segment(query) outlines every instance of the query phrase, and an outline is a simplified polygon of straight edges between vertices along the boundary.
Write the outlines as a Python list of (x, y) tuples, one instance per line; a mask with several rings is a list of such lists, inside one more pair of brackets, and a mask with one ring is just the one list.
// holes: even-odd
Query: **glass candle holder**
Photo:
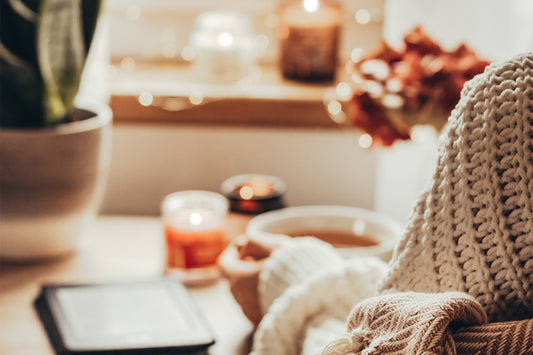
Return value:
[(194, 62), (199, 76), (205, 81), (214, 82), (233, 82), (246, 76), (254, 61), (256, 52), (255, 35), (252, 30), (252, 23), (250, 18), (242, 13), (230, 11), (209, 11), (201, 14), (196, 18), (195, 29), (190, 37), (190, 45), (195, 49), (196, 57)]
[(216, 280), (220, 274), (217, 264), (217, 260), (220, 254), (226, 246), (225, 226), (228, 210), (228, 202), (224, 196), (213, 192), (192, 190), (172, 193), (165, 197), (161, 205), (161, 213), (164, 232), (166, 253), (165, 272), (169, 274), (176, 274), (186, 284), (203, 283)]
[(285, 207), (283, 200), (283, 195), (286, 189), (285, 183), (280, 179), (274, 176), (259, 174), (240, 174), (232, 177), (224, 181), (221, 186), (221, 190), (224, 195), (229, 200), (230, 206), (230, 210), (234, 212), (249, 214), (257, 214)]
[(337, 63), (339, 40), (341, 30), (342, 14), (340, 5), (318, 0), (304, 0), (302, 1), (291, 1), (283, 4), (278, 10), (280, 20), (278, 32), (281, 48), (281, 65), (283, 76), (290, 79), (305, 81), (329, 81), (334, 79)]

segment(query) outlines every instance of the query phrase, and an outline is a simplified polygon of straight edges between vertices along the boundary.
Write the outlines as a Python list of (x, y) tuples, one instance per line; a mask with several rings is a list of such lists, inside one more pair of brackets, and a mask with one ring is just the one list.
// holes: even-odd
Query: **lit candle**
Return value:
[(340, 7), (315, 0), (303, 0), (302, 2), (290, 3), (280, 8), (279, 13), (280, 17), (279, 34), (281, 45), (281, 63), (283, 75), (288, 78), (309, 81), (333, 80), (337, 66), (337, 56), (342, 15)]
[(183, 281), (200, 281), (218, 276), (218, 270), (216, 266), (217, 258), (226, 246), (224, 227), (228, 206), (228, 202), (221, 194), (205, 191), (183, 191), (168, 195), (162, 202), (162, 213), (166, 251), (166, 272), (180, 271)]
[(224, 181), (221, 187), (222, 192), (228, 199), (230, 203), (230, 210), (235, 212), (256, 214), (284, 207), (282, 198), (286, 188), (285, 183), (280, 179), (274, 176), (258, 174), (241, 174), (230, 178)]
[(211, 11), (200, 14), (196, 20), (196, 27), (190, 38), (190, 44), (195, 49), (196, 55), (195, 64), (199, 75), (207, 80), (222, 81), (234, 81), (246, 75), (254, 60), (254, 36), (252, 32), (250, 19), (246, 15), (235, 12)]

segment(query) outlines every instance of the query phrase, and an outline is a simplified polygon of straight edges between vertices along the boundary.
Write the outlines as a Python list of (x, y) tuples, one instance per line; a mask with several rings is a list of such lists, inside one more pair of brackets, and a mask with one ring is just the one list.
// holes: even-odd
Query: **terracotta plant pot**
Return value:
[(28, 260), (55, 257), (75, 250), (84, 227), (97, 213), (102, 199), (110, 163), (112, 132), (112, 112), (107, 106), (96, 111), (80, 110), (76, 111), (85, 119), (51, 128), (13, 129), (0, 128), (0, 259)]

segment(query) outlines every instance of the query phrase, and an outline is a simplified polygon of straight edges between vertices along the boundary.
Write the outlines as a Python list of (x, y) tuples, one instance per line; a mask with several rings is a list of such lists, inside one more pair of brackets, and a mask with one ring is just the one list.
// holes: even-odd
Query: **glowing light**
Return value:
[(353, 225), (352, 228), (353, 233), (356, 235), (363, 235), (366, 231), (366, 222), (362, 220), (356, 220)]
[(140, 94), (138, 99), (139, 103), (143, 106), (150, 106), (153, 102), (153, 98), (152, 94), (146, 91), (145, 91)]
[(397, 78), (390, 78), (386, 81), (386, 85), (387, 91), (395, 93), (399, 92), (402, 90), (403, 86), (402, 82)]
[(303, 7), (305, 11), (309, 13), (313, 13), (317, 11), (320, 5), (319, 0), (303, 0)]
[(220, 46), (225, 47), (229, 47), (233, 44), (234, 40), (232, 35), (231, 34), (227, 32), (223, 32), (217, 37), (217, 41)]
[(192, 105), (200, 105), (203, 101), (203, 97), (202, 93), (198, 92), (192, 92), (189, 96), (189, 100)]
[(189, 221), (191, 225), (196, 227), (202, 224), (202, 221), (203, 219), (201, 214), (197, 212), (192, 212), (189, 218)]
[(365, 80), (367, 81), (363, 81), (360, 85), (372, 98), (380, 98), (384, 94), (384, 90), (383, 86), (379, 83), (375, 81)]
[(366, 9), (359, 9), (355, 14), (355, 19), (357, 23), (362, 24), (362, 25), (367, 24), (370, 22), (371, 18), (370, 12)]
[(404, 100), (400, 95), (394, 94), (385, 94), (382, 98), (381, 100), (383, 105), (388, 108), (393, 109), (397, 109), (403, 106), (404, 102)]
[(354, 62), (359, 62), (364, 52), (365, 51), (361, 48), (355, 48), (351, 51), (350, 56), (351, 60)]
[(352, 90), (349, 84), (345, 82), (340, 82), (336, 87), (336, 94), (339, 99), (345, 101), (350, 99), (352, 95)]
[(240, 188), (239, 193), (240, 197), (245, 200), (249, 200), (253, 198), (254, 196), (254, 191), (252, 187), (248, 185), (245, 185)]
[(191, 46), (184, 46), (180, 52), (180, 54), (183, 60), (187, 61), (191, 61), (195, 59), (196, 55), (196, 53), (195, 49)]
[(413, 127), (413, 128), (411, 131), (411, 139), (415, 142), (423, 143), (426, 139), (426, 135), (424, 131), (424, 129), (417, 127)]
[(163, 101), (162, 108), (168, 111), (177, 111), (188, 108), (188, 104), (183, 100), (179, 98), (167, 98), (167, 99)]
[(371, 146), (373, 141), (372, 137), (368, 134), (363, 134), (359, 137), (358, 142), (361, 148), (367, 149)]
[(360, 68), (361, 72), (365, 74), (370, 75), (379, 80), (386, 80), (390, 75), (390, 69), (388, 63), (383, 60), (379, 59), (366, 60), (366, 61), (362, 63)]
[(328, 112), (332, 115), (337, 115), (341, 113), (342, 111), (342, 107), (341, 103), (335, 100), (329, 102), (328, 107), (327, 106)]
[(131, 57), (125, 57), (121, 60), (120, 65), (120, 69), (126, 71), (130, 72), (134, 70), (136, 64), (135, 60)]

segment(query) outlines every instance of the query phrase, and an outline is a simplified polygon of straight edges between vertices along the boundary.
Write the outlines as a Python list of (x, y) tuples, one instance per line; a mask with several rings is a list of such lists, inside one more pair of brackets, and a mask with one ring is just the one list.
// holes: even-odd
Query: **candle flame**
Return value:
[(247, 185), (245, 185), (240, 188), (239, 193), (240, 197), (245, 200), (249, 200), (253, 198), (254, 196), (254, 190), (251, 186)]
[(201, 214), (197, 212), (195, 212), (191, 214), (189, 218), (189, 221), (192, 226), (198, 226), (202, 223), (202, 219), (203, 219)]
[(234, 40), (232, 35), (231, 34), (227, 32), (223, 32), (217, 37), (217, 41), (220, 46), (225, 47), (230, 47), (233, 43)]
[(319, 0), (303, 0), (303, 6), (306, 12), (311, 13), (313, 13), (317, 11), (320, 5), (320, 4)]

